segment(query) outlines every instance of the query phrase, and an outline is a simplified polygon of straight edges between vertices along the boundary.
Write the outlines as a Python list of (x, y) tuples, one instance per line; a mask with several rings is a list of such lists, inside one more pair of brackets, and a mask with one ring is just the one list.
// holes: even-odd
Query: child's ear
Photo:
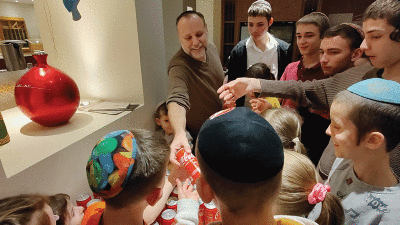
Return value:
[(161, 192), (162, 194), (162, 188), (157, 188), (154, 190), (147, 196), (146, 200), (150, 206), (154, 206), (160, 199), (162, 197)]
[(273, 23), (274, 19), (273, 21), (273, 17), (271, 17), (271, 18), (268, 22), (268, 27), (270, 27)]
[(155, 120), (157, 125), (161, 126), (161, 122), (159, 118), (156, 118)]
[(363, 51), (362, 49), (358, 48), (354, 50), (353, 49), (351, 61), (355, 62), (357, 60), (360, 58), (361, 58)]
[(199, 195), (203, 201), (203, 202), (208, 203), (212, 201), (214, 197), (214, 193), (210, 186), (207, 182), (203, 177), (204, 176), (200, 176), (196, 181), (197, 190)]
[(372, 132), (368, 134), (367, 133), (366, 140), (366, 144), (368, 148), (372, 149), (376, 149), (382, 147), (385, 143), (385, 138), (383, 134), (379, 132)]

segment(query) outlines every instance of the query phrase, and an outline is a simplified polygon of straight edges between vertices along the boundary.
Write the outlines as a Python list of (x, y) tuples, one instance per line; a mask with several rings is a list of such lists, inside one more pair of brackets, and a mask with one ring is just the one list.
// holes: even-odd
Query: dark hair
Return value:
[(330, 28), (323, 34), (323, 38), (329, 38), (333, 37), (340, 36), (345, 39), (349, 40), (351, 49), (353, 50), (359, 48), (363, 40), (363, 35), (359, 32), (361, 31), (355, 28), (357, 27), (347, 24), (340, 24)]
[(245, 76), (245, 77), (252, 78), (262, 79), (271, 80), (275, 80), (275, 76), (271, 73), (270, 68), (264, 63), (255, 63), (246, 71)]
[(0, 225), (23, 225), (28, 224), (34, 214), (38, 212), (38, 223), (42, 225), (50, 225), (50, 218), (44, 210), (46, 204), (46, 200), (44, 196), (40, 195), (32, 194), (24, 194), (16, 196), (8, 197), (0, 200)]
[(371, 4), (366, 10), (364, 13), (363, 20), (364, 21), (368, 19), (384, 19), (388, 22), (387, 23), (394, 27), (396, 29), (390, 35), (390, 37), (393, 41), (400, 42), (400, 1), (398, 0), (377, 0)]
[(386, 142), (386, 148), (387, 152), (392, 151), (400, 142), (400, 106), (393, 104), (376, 101), (362, 97), (345, 90), (340, 92), (335, 96), (334, 101), (340, 104), (344, 104), (351, 107), (348, 116), (357, 129), (357, 144), (360, 144), (362, 138), (368, 133), (376, 131), (381, 133), (384, 135)]
[(140, 201), (153, 190), (154, 187), (158, 185), (165, 176), (166, 168), (169, 157), (169, 147), (165, 139), (146, 130), (136, 129), (131, 131), (135, 137), (138, 148), (138, 154), (133, 167), (131, 175), (123, 189), (119, 194), (114, 197), (105, 200), (106, 204), (114, 208), (123, 208), (133, 203)]
[(191, 11), (186, 11), (182, 13), (177, 17), (176, 22), (176, 27), (183, 16), (184, 18), (188, 18), (193, 15), (195, 15), (199, 16), (202, 21), (203, 21), (205, 27), (206, 25), (205, 19), (203, 15), (203, 14), (199, 13), (201, 12)]
[(282, 176), (282, 170), (276, 175), (268, 180), (255, 183), (248, 183), (234, 182), (222, 176), (209, 167), (202, 157), (200, 152), (198, 150), (198, 145), (196, 145), (196, 156), (198, 160), (202, 175), (201, 175), (208, 183), (215, 194), (227, 207), (231, 213), (236, 213), (247, 206), (251, 205), (254, 210), (261, 208), (267, 203), (275, 199), (279, 192)]
[(264, 0), (258, 0), (254, 2), (253, 2), (249, 8), (248, 11), (248, 17), (253, 17), (262, 16), (267, 18), (268, 22), (269, 22), (272, 16), (272, 8), (269, 2), (268, 2)]
[(160, 118), (162, 117), (160, 116), (167, 115), (168, 115), (168, 111), (167, 107), (166, 102), (164, 102), (160, 104), (157, 108), (155, 112), (155, 118), (161, 119)]
[(304, 16), (296, 22), (296, 27), (301, 24), (311, 24), (315, 25), (318, 29), (320, 33), (320, 36), (318, 37), (322, 38), (322, 36), (329, 27), (329, 19), (324, 13), (318, 12), (314, 12)]
[(59, 218), (56, 222), (57, 225), (64, 225), (66, 222), (69, 215), (68, 208), (68, 200), (70, 200), (70, 196), (66, 194), (58, 193), (60, 194), (57, 194), (47, 197), (47, 203), (52, 209), (54, 214), (59, 216)]

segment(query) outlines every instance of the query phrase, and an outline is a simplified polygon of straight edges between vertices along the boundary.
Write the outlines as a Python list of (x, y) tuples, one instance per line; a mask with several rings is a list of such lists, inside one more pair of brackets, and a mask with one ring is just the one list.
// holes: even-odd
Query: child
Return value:
[[(166, 104), (166, 102), (160, 102), (156, 109), (155, 116), (156, 125), (157, 124), (158, 125), (158, 129), (157, 129), (156, 133), (162, 135), (162, 137), (164, 137), (168, 144), (169, 145), (171, 144), (174, 138), (174, 136), (172, 128), (170, 124), (168, 114), (168, 110)], [(193, 139), (188, 131), (186, 129), (186, 136), (188, 140), (190, 147), (193, 148), (193, 144), (192, 143)]]
[[(248, 29), (251, 37), (241, 41), (233, 48), (229, 57), (229, 62), (227, 65), (229, 80), (234, 80), (245, 75), (247, 69), (252, 65), (256, 63), (265, 63), (271, 70), (272, 74), (274, 74), (275, 79), (279, 79), (286, 67), (291, 61), (291, 45), (284, 41), (275, 37), (269, 33), (269, 27), (273, 24), (272, 9), (271, 4), (264, 0), (258, 0), (250, 4), (252, 5), (248, 8), (247, 15)], [(236, 101), (237, 106), (244, 106), (244, 98), (242, 98), (238, 101)]]
[[(377, 77), (400, 82), (400, 77), (398, 72), (400, 67), (400, 37), (399, 33), (400, 27), (400, 1), (396, 0), (376, 0), (365, 10), (363, 18), (363, 30), (365, 34), (365, 38), (360, 47), (376, 69), (372, 70), (368, 63), (343, 72), (326, 79), (309, 82), (289, 82), (267, 81), (252, 79), (240, 78), (224, 85), (217, 91), (225, 101), (234, 101), (238, 98), (249, 92), (260, 92), (261, 95), (272, 96), (277, 95), (296, 100), (302, 106), (316, 108), (323, 110), (329, 110), (334, 96), (340, 91), (345, 90), (351, 85), (359, 81)], [(335, 158), (333, 146), (330, 141), (322, 156), (318, 167), (321, 175), (328, 175)], [(390, 164), (392, 169), (399, 178), (400, 176), (399, 156), (400, 146), (398, 146), (390, 156)]]
[[(287, 80), (299, 80), (303, 81), (316, 79), (317, 80), (329, 77), (329, 75), (324, 75), (324, 72), (321, 67), (319, 51), (323, 34), (329, 27), (329, 20), (327, 16), (320, 12), (314, 12), (304, 16), (296, 22), (296, 37), (299, 50), (302, 56), (300, 60), (289, 64), (286, 68), (280, 80), (284, 81)], [(282, 99), (282, 106), (286, 106), (292, 108), (297, 109), (298, 105), (289, 99)]]
[(389, 153), (400, 143), (400, 84), (396, 82), (378, 78), (374, 78), (359, 82), (351, 86), (346, 90), (339, 93), (334, 99), (330, 110), (331, 123), (326, 132), (331, 137), (334, 144), (336, 159), (328, 178), (333, 193), (342, 200), (342, 204), (345, 210), (345, 224), (400, 224), (400, 211), (398, 205), (400, 198), (400, 185), (389, 164)]
[[(135, 130), (133, 131), (122, 130), (111, 132), (100, 140), (93, 150), (86, 167), (89, 185), (93, 192), (104, 198), (104, 202), (95, 203), (89, 206), (82, 221), (82, 225), (89, 224), (144, 224), (144, 209), (149, 205), (153, 207), (164, 194), (163, 187), (165, 182), (166, 168), (169, 156), (169, 149), (165, 140), (152, 134), (151, 132), (143, 130)], [(160, 208), (159, 212), (155, 212), (155, 218), (160, 213), (162, 208)], [(160, 202), (163, 207), (165, 202)], [(146, 220), (149, 223), (153, 221)]]
[(329, 186), (318, 183), (318, 174), (315, 166), (307, 156), (291, 151), (284, 150), (284, 165), (282, 173), (282, 185), (278, 197), (278, 205), (276, 213), (284, 215), (307, 216), (315, 207), (322, 208), (321, 212), (316, 220), (317, 223), (321, 225), (339, 225), (344, 223), (344, 211), (339, 199), (329, 191)]
[(283, 108), (268, 110), (264, 112), (262, 116), (271, 124), (279, 136), (282, 142), (284, 150), (290, 150), (307, 155), (307, 151), (303, 144), (302, 144), (300, 140), (301, 136), (301, 127), (302, 123), (301, 118), (298, 114), (288, 109)]
[[(245, 77), (252, 78), (264, 79), (269, 80), (275, 80), (275, 78), (268, 67), (265, 63), (254, 63), (246, 72)], [(280, 104), (278, 99), (274, 97), (268, 97), (264, 98), (259, 98), (260, 104), (264, 104), (267, 105), (266, 108), (279, 108)], [(250, 103), (250, 99), (255, 99), (255, 93), (250, 93), (245, 95), (245, 106), (251, 109), (252, 107)]]
[(80, 225), (84, 215), (84, 208), (80, 206), (75, 206), (71, 203), (70, 198), (70, 196), (66, 194), (58, 194), (47, 197), (47, 201), (48, 205), (52, 208), (54, 214), (59, 216), (57, 217), (59, 217), (57, 221), (56, 222), (57, 225)]
[(264, 119), (246, 107), (238, 107), (219, 112), (210, 117), (203, 125), (199, 133), (198, 140), (195, 150), (202, 173), (196, 184), (198, 192), (203, 201), (207, 203), (213, 201), (221, 213), (222, 223), (231, 225), (240, 224), (307, 224), (315, 223), (307, 219), (296, 216), (281, 218), (277, 215), (274, 219), (273, 209), (276, 205), (276, 200), (281, 184), (284, 159), (282, 143), (271, 125)]
[(0, 200), (0, 224), (15, 225), (56, 225), (56, 217), (48, 204), (46, 204), (46, 200), (45, 196), (32, 194), (28, 195), (25, 194), (16, 196), (8, 197)]

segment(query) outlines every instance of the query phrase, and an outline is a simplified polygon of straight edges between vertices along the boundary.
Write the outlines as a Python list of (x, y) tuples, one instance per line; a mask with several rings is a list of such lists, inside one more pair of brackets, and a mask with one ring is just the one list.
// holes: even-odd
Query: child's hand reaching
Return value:
[(176, 179), (176, 181), (178, 192), (178, 198), (179, 200), (184, 199), (191, 199), (197, 201), (199, 200), (199, 196), (196, 189), (195, 191), (194, 188), (192, 184), (189, 184), (189, 179), (186, 179), (184, 183), (183, 183), (178, 179)]
[(174, 186), (176, 186), (176, 180), (183, 180), (190, 179), (191, 177), (189, 173), (181, 166), (173, 165), (172, 171), (168, 177), (169, 182)]
[(252, 109), (255, 113), (260, 114), (266, 110), (269, 109), (273, 108), (272, 107), (271, 103), (270, 103), (264, 98), (254, 98), (249, 101), (249, 102), (251, 105)]

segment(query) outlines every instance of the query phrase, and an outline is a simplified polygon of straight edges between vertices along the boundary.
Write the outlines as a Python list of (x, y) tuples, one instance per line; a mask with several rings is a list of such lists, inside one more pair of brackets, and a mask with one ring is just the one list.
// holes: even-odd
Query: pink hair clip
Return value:
[(312, 192), (308, 195), (308, 202), (311, 204), (316, 204), (324, 200), (327, 192), (330, 192), (331, 189), (329, 185), (324, 185), (320, 183), (317, 183), (313, 188)]

